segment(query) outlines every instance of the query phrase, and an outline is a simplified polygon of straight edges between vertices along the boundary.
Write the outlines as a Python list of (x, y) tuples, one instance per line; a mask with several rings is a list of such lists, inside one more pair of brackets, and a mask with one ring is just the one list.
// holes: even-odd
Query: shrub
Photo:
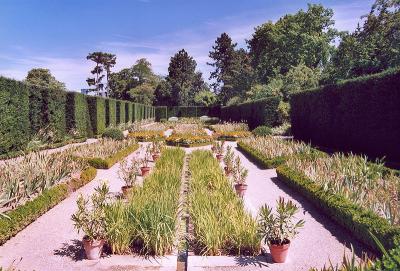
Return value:
[(25, 148), (29, 140), (30, 131), (29, 114), (29, 93), (27, 87), (23, 83), (2, 77), (0, 77), (0, 154), (4, 154), (13, 151), (21, 150)]
[(89, 107), (90, 117), (91, 121), (91, 125), (93, 129), (93, 134), (98, 135), (102, 134), (105, 130), (106, 126), (105, 107), (105, 103), (106, 99), (99, 97), (87, 96), (87, 99)]
[(340, 82), (335, 85), (329, 85), (316, 89), (310, 90), (293, 95), (291, 99), (291, 113), (292, 131), (295, 138), (332, 149), (367, 154), (370, 158), (379, 157), (385, 157), (394, 161), (400, 161), (400, 146), (399, 142), (400, 134), (400, 69), (394, 69), (378, 74)]
[(108, 138), (116, 140), (123, 140), (124, 138), (123, 132), (120, 130), (116, 128), (107, 128), (103, 134), (102, 137), (104, 138)]
[(266, 136), (271, 134), (272, 132), (271, 128), (267, 126), (259, 126), (253, 130), (252, 133), (256, 136)]
[(91, 125), (88, 104), (86, 98), (83, 94), (75, 92), (66, 92), (66, 123), (67, 131), (75, 130), (79, 132), (79, 137), (89, 137), (93, 136), (93, 131)]

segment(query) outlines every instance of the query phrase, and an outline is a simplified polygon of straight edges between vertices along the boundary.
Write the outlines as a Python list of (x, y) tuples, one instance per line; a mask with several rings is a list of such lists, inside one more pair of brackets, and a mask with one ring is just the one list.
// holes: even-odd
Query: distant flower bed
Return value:
[(73, 148), (71, 150), (74, 156), (85, 158), (100, 158), (105, 159), (134, 144), (136, 144), (136, 140), (134, 138), (130, 138), (126, 140), (118, 141), (106, 138), (102, 138), (104, 139), (100, 139), (95, 143), (86, 145)]
[(164, 130), (160, 131), (156, 130), (149, 130), (145, 131), (141, 131), (133, 132), (129, 133), (129, 137), (132, 138), (136, 139), (138, 141), (142, 142), (146, 142), (158, 140), (163, 140), (164, 138)]
[(178, 133), (174, 131), (172, 135), (166, 139), (167, 144), (172, 145), (178, 145), (187, 146), (195, 144), (202, 144), (211, 143), (213, 140), (213, 138), (207, 134), (204, 130), (194, 130), (190, 132), (180, 133)]
[(209, 127), (216, 132), (221, 134), (234, 132), (243, 131), (249, 131), (249, 128), (247, 124), (242, 122), (223, 122), (225, 123), (212, 125)]
[(147, 125), (140, 123), (136, 123), (132, 124), (129, 128), (129, 132), (132, 133), (136, 132), (155, 131), (162, 132), (168, 129), (165, 123), (156, 122), (155, 123), (147, 124)]
[(248, 131), (231, 131), (229, 132), (217, 132), (213, 134), (213, 137), (219, 140), (235, 140), (252, 136), (252, 133)]

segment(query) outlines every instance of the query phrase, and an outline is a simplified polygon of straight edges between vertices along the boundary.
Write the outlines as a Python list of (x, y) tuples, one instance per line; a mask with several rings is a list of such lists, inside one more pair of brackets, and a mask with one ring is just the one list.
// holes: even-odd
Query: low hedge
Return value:
[(260, 152), (256, 150), (255, 150), (250, 146), (247, 144), (242, 142), (238, 142), (237, 145), (239, 150), (247, 157), (254, 162), (259, 166), (263, 168), (270, 169), (275, 168), (284, 163), (288, 157), (287, 156), (283, 156), (277, 157), (272, 159), (268, 158)]
[(91, 166), (98, 169), (108, 169), (112, 167), (113, 165), (127, 156), (139, 148), (139, 144), (134, 144), (122, 150), (121, 150), (114, 155), (105, 159), (99, 158), (86, 158), (86, 159)]
[(239, 139), (248, 137), (252, 136), (252, 133), (248, 131), (233, 131), (231, 132), (227, 132), (219, 133), (217, 132), (213, 134), (213, 137), (217, 139), (217, 140), (230, 141), (236, 141)]
[(30, 201), (29, 201), (13, 210), (5, 213), (11, 219), (5, 218), (0, 218), (0, 245), (4, 244), (8, 240), (37, 219), (46, 212), (66, 198), (71, 192), (76, 190), (94, 179), (96, 175), (96, 169), (89, 167), (83, 171), (79, 180), (75, 179), (71, 179), (68, 183), (59, 184), (45, 191), (37, 197)]
[(353, 236), (379, 254), (379, 248), (371, 236), (370, 232), (374, 234), (382, 243), (388, 249), (394, 248), (394, 240), (400, 239), (400, 228), (393, 226), (385, 219), (379, 216), (373, 212), (362, 207), (352, 202), (340, 194), (334, 194), (323, 190), (321, 186), (317, 185), (303, 174), (295, 171), (285, 165), (282, 165), (277, 168), (277, 173), (279, 180), (298, 192), (302, 195), (327, 216), (350, 232)]
[(212, 144), (212, 142), (195, 143), (183, 143), (168, 141), (166, 141), (166, 145), (171, 146), (180, 147), (189, 148), (196, 147), (207, 146)]

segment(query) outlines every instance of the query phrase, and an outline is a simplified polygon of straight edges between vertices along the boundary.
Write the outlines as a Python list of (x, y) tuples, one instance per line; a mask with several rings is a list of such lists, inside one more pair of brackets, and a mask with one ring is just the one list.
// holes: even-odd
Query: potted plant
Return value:
[(136, 182), (139, 172), (140, 162), (134, 157), (133, 157), (130, 165), (128, 165), (128, 159), (121, 161), (119, 169), (119, 173), (120, 177), (124, 180), (125, 184), (125, 185), (121, 187), (123, 194), (123, 195), (126, 199), (127, 197), (132, 191)]
[(144, 158), (140, 160), (142, 166), (140, 167), (141, 171), (141, 175), (144, 177), (147, 176), (150, 170), (149, 163), (151, 155), (151, 147), (152, 146), (148, 145), (145, 150), (144, 157)]
[(276, 214), (272, 214), (272, 209), (267, 205), (262, 206), (260, 209), (258, 222), (261, 235), (264, 240), (264, 244), (268, 244), (274, 262), (278, 263), (282, 263), (286, 261), (286, 259), (290, 245), (292, 239), (299, 233), (298, 230), (304, 226), (305, 222), (304, 220), (300, 220), (295, 223), (293, 221), (299, 209), (293, 202), (289, 200), (286, 202), (281, 196), (277, 202)]
[(105, 241), (105, 211), (107, 196), (109, 192), (109, 187), (104, 183), (95, 189), (95, 193), (91, 196), (90, 200), (80, 195), (77, 201), (78, 210), (72, 216), (72, 218), (74, 225), (78, 232), (83, 231), (85, 234), (82, 241), (87, 259), (92, 260), (100, 259)]
[(160, 156), (161, 151), (162, 147), (162, 142), (160, 141), (154, 141), (153, 143), (152, 141), (152, 145), (151, 149), (153, 161), (155, 162)]
[(217, 142), (215, 148), (216, 146), (216, 157), (219, 162), (221, 162), (223, 157), (225, 141), (221, 141), (223, 142)]
[(234, 182), (235, 184), (234, 186), (237, 194), (239, 195), (242, 199), (247, 189), (246, 179), (248, 175), (248, 170), (243, 167), (241, 163), (240, 157), (236, 157), (233, 167), (232, 173)]
[(224, 163), (225, 163), (225, 167), (224, 168), (226, 176), (229, 176), (231, 174), (233, 166), (234, 152), (233, 154), (232, 148), (231, 146), (227, 146), (226, 153), (223, 159)]

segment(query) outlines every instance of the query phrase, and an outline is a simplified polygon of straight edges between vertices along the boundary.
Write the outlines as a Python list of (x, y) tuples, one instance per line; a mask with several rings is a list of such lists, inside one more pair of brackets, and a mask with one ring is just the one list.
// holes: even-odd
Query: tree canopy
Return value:
[(37, 87), (41, 87), (48, 88), (54, 90), (66, 90), (65, 84), (57, 80), (51, 73), (49, 69), (39, 68), (34, 68), (29, 71), (25, 80), (26, 83), (33, 86)]

